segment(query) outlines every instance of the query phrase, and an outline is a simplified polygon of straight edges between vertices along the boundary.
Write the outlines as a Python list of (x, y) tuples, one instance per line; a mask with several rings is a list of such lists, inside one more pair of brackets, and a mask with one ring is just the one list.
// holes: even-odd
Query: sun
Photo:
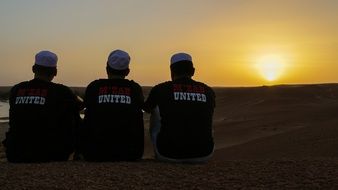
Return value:
[(280, 55), (272, 54), (268, 54), (262, 56), (257, 60), (256, 67), (262, 76), (268, 81), (274, 81), (278, 79), (282, 74), (284, 70), (285, 64), (282, 57)]

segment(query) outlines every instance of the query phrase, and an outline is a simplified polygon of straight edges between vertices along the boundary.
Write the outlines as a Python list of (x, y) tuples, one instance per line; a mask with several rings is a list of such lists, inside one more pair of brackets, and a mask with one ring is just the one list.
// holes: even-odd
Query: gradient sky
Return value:
[[(187, 52), (192, 54), (196, 70), (195, 79), (203, 81), (212, 86), (252, 86), (276, 84), (338, 82), (338, 0), (174, 0), (34, 0), (1, 0), (0, 5), (0, 85), (11, 85), (32, 78), (31, 67), (34, 61), (34, 55), (41, 50), (51, 50), (59, 56), (58, 68), (59, 73), (54, 81), (72, 86), (85, 86), (91, 81), (98, 78), (106, 78), (105, 67), (107, 56), (113, 49), (123, 49), (130, 53), (132, 59), (130, 67), (132, 71), (128, 77), (144, 85), (153, 85), (170, 79), (169, 68), (169, 59), (172, 54), (178, 52)], [(256, 67), (261, 57), (267, 55), (277, 55), (283, 67), (283, 73), (274, 81), (267, 81)]]

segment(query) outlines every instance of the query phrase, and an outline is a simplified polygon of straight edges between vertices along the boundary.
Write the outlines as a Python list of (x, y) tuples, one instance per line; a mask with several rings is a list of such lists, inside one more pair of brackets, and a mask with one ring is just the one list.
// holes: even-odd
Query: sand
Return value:
[[(0, 162), (0, 189), (338, 189), (338, 84), (327, 84), (323, 85), (304, 85), (245, 88), (216, 88), (217, 104), (214, 119), (214, 132), (216, 147), (215, 154), (209, 163), (202, 165), (192, 165), (161, 163), (151, 159), (153, 155), (148, 133), (146, 128), (145, 159), (139, 162), (95, 163), (89, 163), (81, 161), (73, 161), (57, 163), (33, 164), (9, 164), (4, 161)], [(0, 124), (0, 138), (4, 130), (7, 124)], [(145, 115), (145, 123), (147, 127), (149, 116)]]
[(5, 134), (8, 129), (8, 122), (4, 123), (0, 123), (0, 163), (5, 162), (6, 162), (6, 158), (3, 145), (2, 146), (2, 142), (5, 138)]
[(94, 163), (78, 162), (35, 164), (0, 164), (0, 186), (3, 190), (7, 189), (11, 190), (16, 189), (123, 189), (166, 189), (170, 190), (175, 189), (338, 189), (338, 159), (322, 159), (320, 160), (270, 160), (248, 161), (212, 161), (205, 165), (192, 165), (172, 164), (156, 162), (152, 160), (145, 160), (141, 162), (133, 163), (129, 162), (107, 163)]

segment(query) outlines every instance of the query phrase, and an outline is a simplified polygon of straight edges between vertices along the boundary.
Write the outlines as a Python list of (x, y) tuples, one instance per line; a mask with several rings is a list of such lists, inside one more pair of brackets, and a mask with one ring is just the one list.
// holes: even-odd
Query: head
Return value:
[(190, 78), (194, 75), (195, 69), (193, 66), (192, 58), (189, 54), (183, 53), (178, 53), (176, 54), (172, 55), (170, 64), (171, 76), (172, 80), (175, 80), (181, 78)]
[(109, 54), (107, 62), (106, 71), (109, 79), (110, 78), (124, 78), (129, 74), (130, 70), (129, 71), (130, 58), (129, 54), (127, 52), (120, 50), (114, 50)]
[(34, 74), (34, 78), (38, 78), (49, 82), (53, 80), (53, 79), (57, 74), (57, 62), (58, 60), (57, 55), (49, 51), (41, 51), (35, 55), (35, 63), (32, 68), (32, 70)]

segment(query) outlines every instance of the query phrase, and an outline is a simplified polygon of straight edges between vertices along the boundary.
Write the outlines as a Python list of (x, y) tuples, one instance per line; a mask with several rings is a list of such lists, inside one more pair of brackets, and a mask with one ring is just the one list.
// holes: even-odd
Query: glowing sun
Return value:
[(281, 56), (273, 54), (268, 54), (270, 55), (264, 55), (257, 60), (257, 61), (256, 67), (260, 73), (265, 79), (269, 81), (273, 81), (279, 78), (282, 74), (283, 73), (285, 64), (284, 61)]

